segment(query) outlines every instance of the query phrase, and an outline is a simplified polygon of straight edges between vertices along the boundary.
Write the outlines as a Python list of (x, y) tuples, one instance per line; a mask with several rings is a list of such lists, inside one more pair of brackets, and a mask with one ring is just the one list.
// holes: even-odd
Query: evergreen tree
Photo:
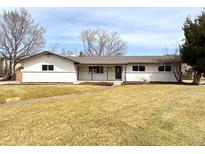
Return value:
[(187, 17), (185, 22), (183, 26), (184, 36), (185, 36), (184, 43), (180, 46), (180, 50), (182, 62), (183, 62), (191, 66), (192, 66), (193, 70), (194, 70), (193, 83), (196, 84), (200, 84), (200, 80), (202, 76), (205, 72), (205, 12), (202, 12), (201, 15), (198, 16), (192, 21), (190, 17)]

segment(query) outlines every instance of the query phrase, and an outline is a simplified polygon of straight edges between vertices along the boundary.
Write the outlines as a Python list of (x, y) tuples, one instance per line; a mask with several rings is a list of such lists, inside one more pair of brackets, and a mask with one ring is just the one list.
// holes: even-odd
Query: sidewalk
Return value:
[(16, 84), (20, 84), (22, 82), (18, 81), (0, 81), (0, 85), (5, 85)]

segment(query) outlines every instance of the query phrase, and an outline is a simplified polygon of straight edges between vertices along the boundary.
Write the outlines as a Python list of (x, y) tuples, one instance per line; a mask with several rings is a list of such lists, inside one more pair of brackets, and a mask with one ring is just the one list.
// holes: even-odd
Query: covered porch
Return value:
[(124, 81), (125, 79), (125, 65), (80, 65), (80, 64), (76, 66), (77, 68), (77, 80), (80, 81), (100, 81), (98, 82), (107, 81)]

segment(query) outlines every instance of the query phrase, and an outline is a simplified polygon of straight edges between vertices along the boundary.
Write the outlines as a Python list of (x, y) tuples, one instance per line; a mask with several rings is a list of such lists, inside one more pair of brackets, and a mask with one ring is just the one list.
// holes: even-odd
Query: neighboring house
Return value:
[(23, 67), (22, 72), (22, 82), (69, 82), (73, 83), (77, 81), (114, 81), (118, 80), (123, 81), (128, 81), (141, 82), (145, 81), (150, 82), (175, 82), (177, 81), (172, 70), (173, 65), (174, 61), (170, 60), (170, 56), (118, 56), (86, 57), (66, 57), (62, 56), (46, 51), (29, 57), (21, 61)]

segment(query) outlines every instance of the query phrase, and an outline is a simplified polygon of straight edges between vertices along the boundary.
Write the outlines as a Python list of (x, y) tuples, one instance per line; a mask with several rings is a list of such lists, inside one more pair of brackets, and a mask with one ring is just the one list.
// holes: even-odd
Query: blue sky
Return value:
[[(120, 35), (123, 40), (127, 42), (127, 46), (126, 55), (162, 55), (168, 50), (169, 53), (172, 53), (183, 38), (182, 26), (187, 16), (196, 17), (202, 10), (202, 8), (27, 8), (31, 14), (35, 22), (38, 23), (46, 29), (46, 40), (47, 42), (44, 49), (48, 49), (48, 46), (54, 44), (58, 44), (59, 49), (64, 47), (74, 51), (79, 51), (83, 49), (82, 43), (79, 37), (80, 32), (84, 29), (89, 28), (98, 28), (106, 30), (111, 32), (116, 30)], [(1, 11), (5, 9), (6, 8), (1, 8)]]

